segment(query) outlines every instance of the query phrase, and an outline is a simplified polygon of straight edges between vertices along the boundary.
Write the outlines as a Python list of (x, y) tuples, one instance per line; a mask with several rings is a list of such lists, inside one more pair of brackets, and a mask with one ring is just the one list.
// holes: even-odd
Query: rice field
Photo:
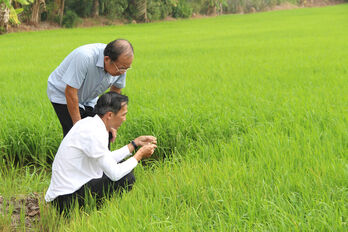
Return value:
[[(33, 231), (300, 231), (347, 231), (348, 163), (348, 4), (331, 7), (289, 10), (243, 15), (225, 15), (217, 17), (152, 23), (7, 34), (0, 37), (0, 195), (5, 199), (22, 194), (37, 192), (43, 196), (49, 185), (51, 162), (62, 138), (60, 124), (46, 95), (47, 78), (64, 57), (80, 45), (99, 42), (107, 43), (117, 38), (125, 38), (131, 41), (135, 50), (134, 64), (127, 74), (126, 87), (123, 92), (130, 98), (127, 120), (118, 132), (117, 142), (111, 146), (116, 149), (139, 135), (150, 134), (158, 138), (158, 148), (151, 160), (135, 168), (136, 183), (132, 191), (107, 201), (101, 209), (90, 208), (83, 211), (76, 210), (69, 218), (61, 218), (50, 206), (40, 201), (41, 219), (32, 227)], [(11, 212), (0, 214), (0, 230), (11, 231)], [(23, 222), (16, 226), (18, 230), (25, 230), (26, 226)]]

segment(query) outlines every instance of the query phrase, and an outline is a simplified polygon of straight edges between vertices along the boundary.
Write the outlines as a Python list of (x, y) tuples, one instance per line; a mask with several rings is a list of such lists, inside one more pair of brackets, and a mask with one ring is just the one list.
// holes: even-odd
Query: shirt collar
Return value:
[(106, 127), (104, 123), (100, 117), (100, 116), (96, 114), (93, 118), (95, 119), (98, 125), (99, 126), (105, 129), (106, 133), (107, 131)]
[(96, 66), (104, 69), (104, 53), (105, 52), (101, 51), (98, 57), (98, 59), (96, 65)]

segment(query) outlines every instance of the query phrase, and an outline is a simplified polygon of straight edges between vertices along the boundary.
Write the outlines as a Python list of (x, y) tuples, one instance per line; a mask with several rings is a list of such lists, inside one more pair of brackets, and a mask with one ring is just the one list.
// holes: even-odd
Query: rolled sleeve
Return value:
[(126, 73), (125, 73), (121, 75), (120, 75), (118, 79), (113, 83), (113, 87), (114, 86), (118, 88), (125, 88), (126, 84)]

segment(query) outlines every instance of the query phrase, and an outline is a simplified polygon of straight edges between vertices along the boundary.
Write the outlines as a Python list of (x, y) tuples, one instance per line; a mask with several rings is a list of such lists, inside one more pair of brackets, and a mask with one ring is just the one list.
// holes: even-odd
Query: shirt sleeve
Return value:
[(131, 154), (127, 145), (125, 145), (125, 146), (117, 150), (112, 151), (111, 154), (111, 155), (116, 162), (119, 162), (125, 158), (131, 155)]
[(81, 86), (86, 77), (88, 68), (89, 61), (89, 57), (84, 54), (80, 52), (76, 52), (70, 64), (67, 69), (62, 78), (62, 81), (73, 88), (80, 89)]
[(105, 155), (97, 159), (97, 163), (98, 163), (105, 174), (106, 175), (113, 181), (117, 181), (129, 173), (136, 167), (138, 163), (136, 159), (132, 157), (125, 161), (121, 163), (117, 163), (113, 158), (113, 157), (109, 155)]
[(115, 87), (120, 88), (125, 88), (126, 84), (126, 73), (122, 74), (118, 77), (118, 78), (113, 84)]

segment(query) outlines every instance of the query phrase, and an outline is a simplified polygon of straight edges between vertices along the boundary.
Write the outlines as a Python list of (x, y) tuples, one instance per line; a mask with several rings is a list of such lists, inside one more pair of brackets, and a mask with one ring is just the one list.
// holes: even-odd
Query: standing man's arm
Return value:
[(90, 57), (83, 52), (79, 51), (74, 53), (68, 66), (61, 80), (66, 84), (65, 91), (65, 95), (67, 107), (72, 121), (73, 125), (78, 121), (81, 120), (79, 106), (78, 91), (81, 87), (86, 78), (87, 73), (88, 69), (91, 65), (95, 65)]
[(110, 89), (110, 91), (117, 92), (115, 93), (121, 94), (121, 90), (123, 89), (119, 88), (118, 88), (113, 85), (112, 85)]
[(67, 107), (73, 123), (73, 126), (77, 121), (81, 120), (80, 112), (79, 108), (78, 97), (78, 89), (72, 87), (68, 85), (66, 85), (65, 94), (67, 103)]
[[(117, 92), (115, 93), (121, 94), (121, 92), (122, 88), (118, 88), (113, 85), (112, 85), (110, 89), (110, 91)], [(116, 138), (117, 131), (114, 129), (111, 130), (112, 136), (111, 142), (114, 142)]]
[(126, 84), (126, 73), (124, 73), (120, 75), (110, 88), (110, 91), (115, 92), (119, 94), (121, 94), (122, 89), (125, 88)]
[[(113, 85), (110, 87), (110, 91), (115, 92), (119, 94), (121, 94), (121, 90), (123, 89), (119, 88), (118, 88)], [(111, 142), (114, 142), (116, 138), (117, 133), (116, 129), (112, 128), (112, 130), (110, 132), (112, 133), (112, 137)]]

